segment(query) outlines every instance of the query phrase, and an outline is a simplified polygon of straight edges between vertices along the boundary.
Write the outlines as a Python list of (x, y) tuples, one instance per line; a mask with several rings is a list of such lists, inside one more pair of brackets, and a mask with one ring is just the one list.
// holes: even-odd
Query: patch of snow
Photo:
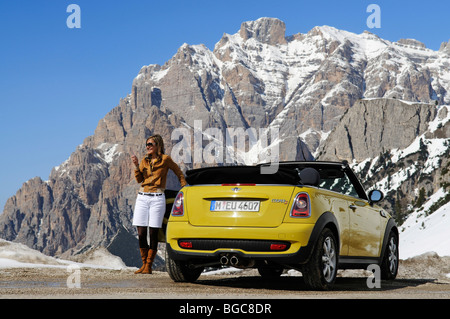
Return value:
[(83, 263), (60, 259), (46, 255), (36, 250), (31, 249), (25, 245), (8, 241), (0, 238), (0, 269), (5, 268), (66, 268), (71, 265), (77, 265), (80, 267), (110, 269), (122, 269), (126, 267), (122, 260), (118, 257), (111, 254), (104, 249), (97, 249), (88, 256)]
[(375, 189), (377, 189), (381, 191), (385, 194), (386, 194), (391, 191), (394, 190), (398, 189), (404, 181), (405, 181), (416, 172), (417, 169), (415, 165), (412, 165), (395, 173), (389, 176), (387, 176), (377, 183), (376, 184)]
[[(442, 105), (438, 107), (437, 112), (438, 116), (432, 121), (428, 123), (428, 130), (431, 132), (435, 132), (438, 128), (439, 127), (445, 125), (449, 120), (450, 122), (450, 107), (446, 105)], [(445, 109), (446, 107), (447, 112), (446, 117), (441, 119), (439, 116), (440, 111)]]
[(439, 191), (432, 195), (422, 208), (411, 213), (407, 219), (400, 228), (400, 259), (405, 259), (432, 251), (441, 256), (450, 256), (450, 237), (448, 234), (450, 227), (450, 202), (444, 205), (430, 215), (426, 214), (431, 205), (447, 194), (442, 187)]
[(303, 275), (302, 274), (300, 271), (294, 269), (290, 269), (285, 273), (287, 274), (282, 274), (281, 276), (295, 277), (299, 277)]
[(100, 266), (101, 268), (106, 267), (114, 269), (122, 269), (127, 267), (120, 257), (113, 255), (108, 251), (104, 248), (97, 248), (84, 259), (83, 263), (95, 268)]
[(240, 269), (232, 267), (228, 267), (226, 268), (222, 268), (214, 270), (205, 271), (201, 274), (204, 275), (221, 275), (234, 274), (243, 272), (243, 269)]
[(158, 71), (153, 74), (152, 73), (152, 78), (156, 81), (158, 81), (162, 79), (167, 74), (170, 69), (170, 67), (167, 68), (159, 71)]
[(118, 144), (102, 143), (96, 148), (98, 149), (102, 152), (104, 161), (108, 163), (109, 164), (113, 162), (114, 157), (120, 154), (117, 150)]

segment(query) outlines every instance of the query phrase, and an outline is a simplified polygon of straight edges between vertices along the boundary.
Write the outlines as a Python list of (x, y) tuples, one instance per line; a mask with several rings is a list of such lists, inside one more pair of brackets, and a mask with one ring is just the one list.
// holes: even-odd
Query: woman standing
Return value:
[[(146, 140), (146, 144), (147, 156), (139, 163), (138, 158), (133, 154), (132, 161), (136, 167), (134, 172), (136, 180), (141, 186), (137, 196), (134, 212), (133, 221), (133, 225), (137, 227), (140, 251), (143, 263), (142, 267), (134, 273), (152, 274), (152, 266), (157, 250), (159, 229), (161, 228), (165, 212), (166, 204), (164, 192), (166, 184), (167, 174), (170, 168), (178, 178), (182, 187), (186, 185), (186, 181), (182, 172), (178, 165), (172, 160), (170, 156), (164, 154), (164, 143), (160, 135), (153, 135)], [(150, 230), (150, 246), (147, 241), (147, 226)]]

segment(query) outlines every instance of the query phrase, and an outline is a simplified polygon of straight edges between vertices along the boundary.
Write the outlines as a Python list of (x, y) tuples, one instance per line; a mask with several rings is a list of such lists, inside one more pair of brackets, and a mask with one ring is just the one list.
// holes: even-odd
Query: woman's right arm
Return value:
[(141, 171), (139, 166), (139, 162), (136, 156), (134, 155), (130, 158), (132, 158), (132, 161), (135, 166), (135, 168), (134, 172), (135, 178), (138, 183), (142, 183), (144, 181), (144, 177), (142, 171)]

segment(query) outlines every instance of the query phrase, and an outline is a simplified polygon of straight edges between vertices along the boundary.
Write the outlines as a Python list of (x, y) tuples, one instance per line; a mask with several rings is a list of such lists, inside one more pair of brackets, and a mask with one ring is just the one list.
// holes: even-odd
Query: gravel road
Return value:
[(450, 299), (450, 257), (441, 257), (432, 254), (401, 261), (398, 277), (395, 281), (380, 281), (380, 288), (369, 288), (367, 284), (370, 272), (349, 270), (339, 272), (334, 291), (320, 292), (307, 290), (300, 273), (294, 271), (290, 271), (277, 280), (266, 280), (259, 276), (256, 270), (246, 270), (238, 272), (209, 275), (203, 273), (196, 283), (176, 283), (171, 280), (166, 272), (155, 272), (151, 275), (134, 275), (134, 269), (111, 270), (87, 268), (75, 269), (53, 268), (10, 268), (0, 269), (0, 298), (26, 299), (46, 298), (78, 299), (109, 298), (122, 299), (127, 298), (140, 299), (144, 298), (159, 299), (199, 299), (220, 298), (253, 299), (332, 298), (357, 299), (361, 298), (380, 299), (406, 299), (410, 298), (425, 299)]

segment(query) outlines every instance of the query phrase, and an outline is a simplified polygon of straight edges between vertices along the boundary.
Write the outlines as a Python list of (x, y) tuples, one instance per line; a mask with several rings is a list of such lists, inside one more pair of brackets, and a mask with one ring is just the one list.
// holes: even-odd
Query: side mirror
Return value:
[(371, 190), (369, 193), (369, 200), (371, 204), (374, 203), (381, 201), (384, 197), (383, 193), (381, 191), (377, 190)]

